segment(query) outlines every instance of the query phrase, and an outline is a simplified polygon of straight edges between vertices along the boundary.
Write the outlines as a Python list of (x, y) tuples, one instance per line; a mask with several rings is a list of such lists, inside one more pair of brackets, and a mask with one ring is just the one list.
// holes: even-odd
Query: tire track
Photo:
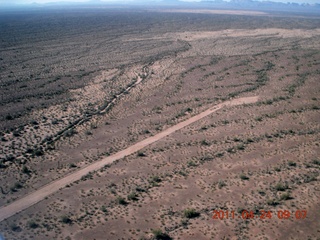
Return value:
[(235, 99), (218, 104), (207, 110), (173, 126), (155, 135), (145, 139), (129, 147), (110, 156), (104, 158), (72, 173), (50, 183), (27, 195), (7, 205), (0, 208), (0, 222), (32, 206), (41, 201), (47, 197), (63, 188), (67, 185), (81, 179), (81, 177), (91, 172), (96, 171), (102, 168), (106, 165), (111, 163), (124, 157), (130, 155), (159, 140), (191, 124), (215, 112), (224, 107), (233, 106), (244, 104), (254, 103), (258, 101), (258, 95), (253, 97), (247, 97)]

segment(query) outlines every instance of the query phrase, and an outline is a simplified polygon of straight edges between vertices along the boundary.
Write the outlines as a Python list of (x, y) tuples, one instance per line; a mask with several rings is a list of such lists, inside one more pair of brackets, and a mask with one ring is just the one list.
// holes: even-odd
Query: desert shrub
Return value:
[(261, 121), (260, 122), (264, 119), (262, 117), (258, 117), (254, 119), (257, 121)]
[(223, 156), (225, 154), (222, 152), (218, 153), (214, 156), (218, 158)]
[(206, 140), (202, 140), (201, 143), (201, 145), (206, 146), (210, 146), (210, 142), (209, 142)]
[(188, 161), (187, 164), (188, 167), (194, 167), (198, 165), (198, 164), (193, 161)]
[(22, 172), (25, 174), (29, 174), (30, 172), (31, 171), (27, 168), (29, 167), (23, 166), (22, 168)]
[(218, 183), (218, 188), (220, 189), (225, 186), (227, 185), (223, 180), (219, 180)]
[(237, 209), (237, 213), (242, 214), (243, 211), (246, 211), (246, 209), (242, 207), (238, 207)]
[(2, 168), (6, 168), (6, 165), (5, 165), (3, 160), (0, 159), (0, 170)]
[(279, 167), (275, 167), (274, 170), (278, 172), (282, 171), (281, 170)]
[(136, 201), (138, 200), (138, 194), (134, 192), (133, 192), (129, 194), (127, 198), (129, 199), (127, 200), (131, 200)]
[(11, 155), (6, 156), (4, 161), (7, 162), (12, 162), (16, 159), (15, 158), (14, 156), (10, 154)]
[(86, 133), (84, 134), (88, 135), (92, 135), (92, 132), (88, 130), (84, 132)]
[(271, 206), (275, 206), (279, 204), (279, 202), (277, 200), (273, 199), (268, 199), (267, 202), (267, 204)]
[(227, 152), (230, 153), (235, 153), (235, 149), (232, 147), (231, 147), (227, 149)]
[(12, 231), (17, 232), (21, 231), (21, 229), (17, 224), (13, 223), (11, 225), (10, 223), (10, 228)]
[(107, 212), (107, 210), (106, 206), (102, 205), (101, 207), (101, 211), (105, 213)]
[(8, 141), (3, 135), (1, 138), (2, 143), (3, 142), (7, 142)]
[(34, 150), (33, 154), (36, 156), (42, 156), (44, 153), (42, 149), (37, 149), (35, 150)]
[(64, 215), (62, 216), (61, 217), (61, 222), (65, 224), (71, 224), (72, 222), (71, 218), (69, 216), (65, 215)]
[(280, 196), (280, 200), (287, 200), (291, 199), (291, 197), (289, 193), (284, 193)]
[(137, 192), (146, 192), (146, 189), (138, 186), (135, 188)]
[(315, 174), (311, 174), (313, 175), (305, 175), (304, 178), (304, 182), (307, 183), (314, 181), (317, 181), (317, 178)]
[(123, 198), (124, 197), (118, 196), (116, 200), (117, 203), (121, 205), (127, 205), (127, 201)]
[(177, 172), (179, 173), (177, 174), (181, 174), (180, 175), (185, 177), (186, 176), (188, 175), (185, 171), (181, 170)]
[(255, 141), (253, 140), (255, 139), (249, 138), (246, 140), (247, 143), (251, 143)]
[(13, 186), (10, 187), (11, 192), (16, 192), (17, 190), (22, 188), (23, 186), (20, 182), (16, 182)]
[(138, 155), (140, 157), (145, 157), (146, 155), (146, 154), (142, 152), (138, 152), (137, 156)]
[(150, 180), (151, 182), (158, 183), (162, 181), (160, 177), (156, 175), (154, 176), (152, 176)]
[(9, 114), (7, 115), (6, 115), (5, 119), (8, 120), (13, 120), (15, 118), (11, 115)]
[(291, 161), (290, 162), (289, 160), (288, 165), (294, 167), (297, 165), (295, 162)]
[(243, 144), (241, 144), (237, 146), (237, 149), (240, 150), (244, 150), (245, 149), (245, 145)]
[(240, 173), (240, 178), (243, 180), (249, 180), (249, 177), (247, 176), (243, 173), (241, 175)]
[(15, 137), (19, 137), (20, 135), (19, 131), (13, 131), (13, 136)]
[(30, 153), (29, 154), (33, 153), (33, 149), (31, 148), (27, 148), (26, 151), (26, 153)]
[(69, 168), (76, 168), (78, 166), (76, 164), (72, 163), (70, 163), (69, 166)]
[(64, 133), (65, 138), (66, 137), (70, 137), (76, 134), (78, 132), (76, 130), (72, 128), (73, 129), (70, 129)]
[(188, 223), (188, 219), (182, 219), (181, 222), (181, 226), (182, 224), (183, 228), (187, 228), (189, 221)]
[(206, 156), (202, 156), (200, 159), (200, 161), (205, 162), (206, 161), (210, 161), (214, 159), (213, 157), (209, 155), (204, 155)]
[(222, 124), (226, 125), (230, 123), (228, 120), (224, 120), (223, 119)]
[(184, 217), (189, 218), (195, 218), (201, 215), (200, 214), (199, 212), (198, 212), (194, 209), (185, 209), (183, 213)]
[(35, 220), (31, 220), (27, 222), (27, 226), (30, 228), (34, 229), (39, 227), (39, 224), (34, 221)]
[(280, 191), (284, 191), (289, 188), (288, 187), (286, 184), (280, 182), (275, 185), (275, 190)]
[(81, 180), (84, 181), (88, 179), (92, 179), (93, 178), (93, 174), (94, 173), (90, 172), (89, 173), (81, 177)]
[(153, 229), (152, 232), (153, 234), (155, 239), (160, 240), (168, 240), (172, 239), (168, 234), (163, 232), (159, 229)]
[(31, 123), (33, 125), (38, 125), (38, 122), (35, 120), (31, 120), (30, 124)]

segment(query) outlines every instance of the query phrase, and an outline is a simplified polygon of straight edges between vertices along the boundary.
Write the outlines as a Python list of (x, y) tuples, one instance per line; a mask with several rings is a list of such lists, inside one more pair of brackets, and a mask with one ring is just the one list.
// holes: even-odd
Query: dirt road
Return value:
[(29, 194), (25, 196), (20, 199), (13, 202), (6, 206), (0, 207), (0, 222), (12, 216), (17, 213), (22, 211), (46, 198), (50, 195), (56, 192), (60, 189), (73, 182), (79, 180), (83, 176), (90, 172), (99, 170), (107, 164), (111, 163), (126, 156), (130, 155), (155, 142), (167, 136), (172, 133), (181, 129), (199, 120), (224, 107), (237, 105), (254, 103), (258, 101), (258, 97), (256, 96), (254, 97), (248, 97), (236, 99), (229, 101), (224, 102), (217, 105), (201, 113), (175, 125), (155, 135), (137, 143), (111, 156), (102, 159), (96, 162), (66, 176), (62, 178), (52, 182)]

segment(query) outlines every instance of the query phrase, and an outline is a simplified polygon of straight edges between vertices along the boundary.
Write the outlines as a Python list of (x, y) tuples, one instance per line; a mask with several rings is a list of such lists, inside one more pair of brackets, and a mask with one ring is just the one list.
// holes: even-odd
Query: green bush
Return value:
[(39, 227), (39, 223), (38, 225), (34, 220), (30, 220), (29, 222), (28, 220), (27, 226), (30, 228), (34, 229)]
[(279, 202), (277, 200), (273, 199), (268, 199), (267, 202), (267, 204), (271, 206), (275, 206), (279, 204)]
[(14, 223), (13, 222), (10, 226), (10, 228), (12, 231), (17, 232), (21, 231), (21, 228), (17, 225)]
[(243, 173), (241, 175), (240, 173), (240, 178), (243, 180), (249, 180), (249, 177), (247, 176)]
[(196, 167), (198, 164), (193, 161), (188, 161), (187, 164), (188, 167)]
[(195, 218), (201, 215), (200, 214), (199, 212), (198, 212), (194, 209), (186, 209), (185, 211), (184, 209), (183, 215), (184, 213), (184, 217), (189, 218)]
[(138, 155), (140, 157), (145, 157), (146, 155), (146, 154), (142, 152), (138, 152), (137, 156)]
[(65, 215), (64, 214), (61, 218), (61, 222), (65, 224), (71, 224), (72, 222), (72, 221), (69, 216)]
[(280, 191), (284, 191), (289, 188), (288, 187), (286, 184), (280, 182), (276, 184), (275, 189), (275, 190)]
[(121, 205), (127, 205), (127, 201), (123, 198), (124, 197), (118, 196), (116, 200), (117, 203)]
[(227, 185), (223, 180), (219, 180), (218, 183), (218, 188), (220, 189), (225, 186)]
[(101, 211), (105, 213), (107, 213), (107, 209), (106, 206), (102, 205), (104, 206), (101, 206)]
[(150, 180), (152, 182), (156, 183), (160, 183), (162, 181), (160, 177), (155, 175), (156, 176), (152, 176)]
[(288, 165), (294, 167), (297, 165), (295, 162), (291, 161), (290, 162), (289, 160)]
[(134, 192), (133, 192), (129, 194), (127, 198), (129, 199), (127, 200), (131, 200), (136, 201), (138, 200), (138, 194)]
[(291, 197), (289, 193), (284, 193), (280, 196), (280, 200), (287, 200), (291, 199)]
[(163, 232), (159, 229), (153, 229), (152, 232), (153, 234), (155, 239), (160, 240), (168, 240), (172, 239), (168, 234)]
[(22, 167), (22, 172), (26, 174), (29, 174), (30, 172), (30, 170), (25, 166)]

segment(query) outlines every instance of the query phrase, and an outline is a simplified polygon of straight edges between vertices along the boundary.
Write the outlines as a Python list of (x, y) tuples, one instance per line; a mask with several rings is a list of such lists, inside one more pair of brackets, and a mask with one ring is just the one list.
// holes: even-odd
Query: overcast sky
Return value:
[[(35, 3), (39, 3), (58, 2), (62, 2), (60, 1), (67, 2), (88, 2), (88, 0), (0, 0), (0, 7), (2, 3), (3, 4), (7, 4), (10, 3), (10, 4), (14, 3), (18, 4)], [(281, 2), (288, 3), (286, 2), (304, 3), (320, 3), (320, 0), (268, 0), (271, 1), (277, 2)], [(123, 2), (123, 0), (108, 0), (111, 1), (116, 1)], [(183, 1), (193, 1), (191, 0), (180, 0)], [(101, 0), (104, 1), (109, 1), (107, 0)], [(130, 1), (134, 1), (135, 0), (128, 0)], [(198, 1), (200, 0), (196, 0)]]

